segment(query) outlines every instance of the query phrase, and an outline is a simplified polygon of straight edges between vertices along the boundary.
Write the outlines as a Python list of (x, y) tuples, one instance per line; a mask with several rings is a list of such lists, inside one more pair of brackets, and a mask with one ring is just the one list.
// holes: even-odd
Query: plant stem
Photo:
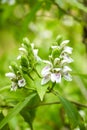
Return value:
[(41, 78), (41, 77), (35, 68), (34, 69), (34, 70), (38, 77)]
[[(29, 109), (32, 109), (42, 106), (52, 105), (61, 104), (60, 101), (55, 101), (57, 102), (45, 102), (41, 103), (38, 105), (33, 106), (29, 106)], [(69, 101), (79, 107), (87, 108), (87, 105), (83, 104), (80, 103), (75, 101), (69, 100)], [(7, 109), (12, 108), (13, 108), (13, 106), (1, 105), (0, 104), (0, 108), (9, 108)]]
[(30, 79), (34, 81), (34, 80), (30, 74), (28, 72), (28, 77), (29, 75)]

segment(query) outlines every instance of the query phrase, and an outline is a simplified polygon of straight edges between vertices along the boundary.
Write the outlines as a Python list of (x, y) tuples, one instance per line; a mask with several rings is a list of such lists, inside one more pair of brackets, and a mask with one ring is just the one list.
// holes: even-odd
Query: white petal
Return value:
[(48, 75), (42, 79), (41, 84), (42, 85), (44, 85), (50, 81), (50, 75)]
[(19, 47), (19, 51), (22, 51), (23, 53), (27, 53), (27, 50), (25, 48), (21, 47), (20, 49)]
[(21, 59), (21, 55), (20, 54), (17, 58), (17, 60), (20, 60)]
[(67, 55), (62, 56), (63, 60), (61, 62), (61, 64), (68, 63), (74, 62), (73, 61), (73, 59)]
[(51, 67), (52, 65), (52, 63), (50, 61), (46, 60), (42, 60), (42, 62), (50, 65)]
[(69, 42), (69, 40), (65, 40), (60, 44), (61, 48), (65, 47)]
[(66, 46), (65, 45), (63, 52), (61, 53), (67, 52), (65, 53), (71, 54), (73, 49), (73, 48)]
[(24, 87), (26, 84), (25, 79), (21, 79), (19, 80), (18, 81), (18, 86), (20, 87)]
[(55, 73), (52, 73), (51, 76), (51, 81), (54, 82), (56, 81), (55, 76), (56, 78)]
[(50, 70), (51, 70), (50, 66), (46, 66), (42, 69), (41, 74), (42, 76), (46, 76), (46, 75), (50, 74)]
[(38, 49), (33, 49), (34, 56), (37, 61), (42, 61), (42, 60), (38, 55)]
[(53, 82), (60, 83), (61, 81), (61, 74), (59, 73), (52, 73), (51, 76), (51, 81)]
[(63, 72), (72, 71), (72, 69), (70, 67), (66, 66), (64, 66), (63, 71)]
[(10, 72), (8, 73), (6, 73), (5, 76), (11, 78), (16, 78), (16, 75), (14, 73)]
[(61, 81), (61, 74), (59, 73), (57, 74), (56, 75), (56, 83), (60, 83)]
[(16, 91), (17, 89), (17, 84), (14, 82), (12, 82), (11, 91)]
[(72, 77), (69, 73), (65, 73), (63, 76), (65, 80), (70, 81), (72, 81)]
[(60, 49), (60, 47), (58, 46), (51, 46), (52, 49)]

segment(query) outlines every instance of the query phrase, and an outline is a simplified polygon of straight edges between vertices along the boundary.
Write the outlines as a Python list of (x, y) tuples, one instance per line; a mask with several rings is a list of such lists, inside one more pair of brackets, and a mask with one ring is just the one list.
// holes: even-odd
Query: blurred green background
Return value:
[[(69, 83), (68, 84), (65, 80), (61, 83), (59, 88), (57, 88), (66, 98), (83, 103), (83, 104), (87, 104), (87, 0), (71, 0), (73, 1), (67, 0), (0, 0), (0, 104), (3, 105), (9, 102), (6, 98), (9, 99), (9, 95), (10, 91), (5, 87), (9, 88), (10, 81), (5, 77), (5, 73), (9, 71), (8, 67), (12, 60), (14, 62), (19, 52), (18, 51), (18, 47), (20, 47), (23, 37), (27, 37), (31, 40), (30, 41), (35, 43), (35, 47), (39, 48), (39, 56), (43, 59), (48, 59), (49, 49), (50, 46), (57, 36), (58, 35), (62, 35), (64, 40), (65, 39), (69, 39), (70, 41), (70, 46), (73, 47), (73, 52), (72, 56), (74, 60), (74, 61), (71, 65), (72, 69), (73, 81)], [(33, 124), (35, 130), (70, 130), (66, 116), (63, 109), (61, 105), (49, 105), (51, 106), (38, 107), (35, 118)], [(5, 128), (7, 129), (14, 130), (30, 130), (27, 123), (24, 122), (23, 118), (19, 115), (18, 115), (12, 119), (9, 123), (9, 128)], [(83, 108), (79, 108), (77, 109), (81, 112), (85, 122), (87, 125), (87, 109)], [(48, 94), (50, 95), (47, 94), (44, 100), (49, 101), (57, 101), (57, 100), (54, 95)], [(7, 112), (7, 108), (3, 108), (3, 111)]]

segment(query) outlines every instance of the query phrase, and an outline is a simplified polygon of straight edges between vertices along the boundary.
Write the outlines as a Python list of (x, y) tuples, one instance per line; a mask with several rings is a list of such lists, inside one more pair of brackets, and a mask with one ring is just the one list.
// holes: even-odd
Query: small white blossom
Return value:
[(34, 49), (34, 43), (31, 44), (31, 45), (34, 56), (36, 61), (41, 61), (41, 59), (38, 55), (38, 49)]
[(67, 40), (64, 40), (60, 45), (61, 48), (63, 48), (71, 41)]
[(19, 55), (17, 58), (17, 60), (20, 60), (22, 56), (23, 55)]
[(53, 82), (60, 83), (61, 81), (61, 73), (51, 73), (51, 81)]
[(70, 74), (66, 72), (66, 73), (63, 74), (64, 79), (67, 81), (72, 81), (72, 76)]
[(58, 49), (59, 51), (60, 47), (61, 46), (51, 46), (52, 49)]
[(72, 52), (73, 48), (66, 46), (65, 46), (63, 51), (61, 52), (64, 53), (72, 54)]
[(26, 84), (25, 79), (23, 77), (22, 79), (18, 80), (18, 86), (20, 87), (24, 87)]
[(17, 84), (18, 83), (12, 82), (11, 89), (11, 91), (16, 91), (18, 87)]
[(50, 80), (50, 74), (48, 74), (44, 76), (41, 82), (41, 85), (43, 85), (49, 82)]
[(64, 59), (61, 61), (61, 65), (66, 64), (64, 63), (69, 63), (73, 62), (73, 59), (69, 56), (65, 54), (66, 55), (60, 56)]
[(42, 62), (47, 64), (51, 66), (52, 66), (52, 63), (50, 61), (46, 60), (42, 60)]
[(19, 50), (20, 51), (24, 53), (25, 54), (27, 54), (27, 50), (23, 47), (20, 47)]
[(68, 72), (73, 70), (69, 67), (67, 66), (66, 66), (63, 67), (63, 72)]
[(42, 76), (46, 76), (46, 75), (50, 74), (50, 70), (51, 70), (50, 66), (46, 66), (42, 69), (41, 74)]
[(14, 73), (10, 72), (8, 73), (6, 73), (5, 76), (10, 78), (13, 79), (14, 78), (15, 80), (16, 76)]

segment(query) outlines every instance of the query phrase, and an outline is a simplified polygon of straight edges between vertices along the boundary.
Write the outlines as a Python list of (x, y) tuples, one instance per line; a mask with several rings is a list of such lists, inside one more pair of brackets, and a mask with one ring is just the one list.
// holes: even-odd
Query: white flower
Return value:
[(14, 73), (10, 72), (8, 73), (6, 73), (5, 76), (11, 78), (11, 79), (16, 78), (16, 75)]
[(52, 63), (50, 61), (46, 60), (42, 60), (42, 62), (47, 64), (51, 66), (52, 66)]
[(44, 75), (46, 76), (42, 78), (41, 85), (44, 85), (50, 81), (50, 74), (46, 74), (48, 75)]
[(12, 82), (11, 89), (11, 91), (16, 91), (18, 87), (17, 84), (18, 83)]
[(69, 56), (65, 54), (66, 55), (64, 55), (60, 57), (64, 59), (61, 61), (61, 65), (63, 65), (65, 63), (69, 63), (73, 62), (73, 59)]
[(19, 50), (20, 51), (24, 53), (25, 54), (27, 54), (27, 50), (23, 47), (20, 47)]
[(64, 40), (60, 45), (61, 48), (63, 48), (71, 41), (67, 40)]
[(34, 49), (34, 43), (31, 44), (31, 45), (34, 56), (37, 61), (41, 61), (41, 59), (38, 55), (38, 49)]
[(37, 61), (41, 61), (41, 59), (38, 55), (38, 49), (34, 49), (33, 52), (34, 56)]
[(50, 66), (46, 66), (42, 69), (41, 74), (42, 76), (46, 76), (46, 75), (50, 74), (51, 67)]
[(51, 53), (49, 57), (49, 60), (51, 61), (46, 60), (42, 60), (44, 61), (42, 62), (47, 64), (47, 66), (45, 66), (42, 70), (41, 74), (43, 78), (42, 77), (41, 85), (43, 85), (49, 82), (51, 80), (54, 84), (54, 82), (56, 83), (60, 83), (62, 78), (62, 76), (65, 80), (70, 81), (72, 81), (72, 76), (68, 73), (73, 70), (69, 67), (68, 66), (69, 63), (73, 62), (73, 60), (70, 56), (70, 53), (71, 55), (73, 49), (70, 47), (66, 46), (69, 42), (69, 40), (66, 40), (64, 41), (59, 45), (57, 46), (53, 46), (51, 47), (55, 54), (56, 53), (57, 53), (57, 51), (55, 52), (55, 50), (53, 49), (58, 49), (58, 51), (59, 57), (54, 58), (53, 55), (53, 53)]
[(42, 77), (41, 85), (43, 85), (49, 82), (50, 78), (51, 72), (50, 73), (51, 67), (48, 65), (46, 66), (42, 69), (41, 74), (43, 78)]
[(25, 79), (23, 77), (22, 79), (18, 80), (18, 86), (20, 87), (24, 87), (26, 84)]
[(59, 51), (60, 47), (61, 46), (51, 46), (52, 49), (58, 49)]
[(61, 81), (61, 73), (51, 73), (51, 81), (53, 82), (60, 83)]
[(23, 55), (19, 55), (17, 58), (17, 60), (20, 60), (22, 56)]
[(66, 46), (65, 46), (63, 51), (61, 52), (64, 53), (72, 54), (72, 52), (73, 48)]
[(67, 66), (66, 66), (63, 67), (63, 72), (68, 72), (73, 70), (69, 67)]
[(68, 81), (72, 81), (72, 76), (68, 73), (64, 73), (63, 75), (64, 79)]

